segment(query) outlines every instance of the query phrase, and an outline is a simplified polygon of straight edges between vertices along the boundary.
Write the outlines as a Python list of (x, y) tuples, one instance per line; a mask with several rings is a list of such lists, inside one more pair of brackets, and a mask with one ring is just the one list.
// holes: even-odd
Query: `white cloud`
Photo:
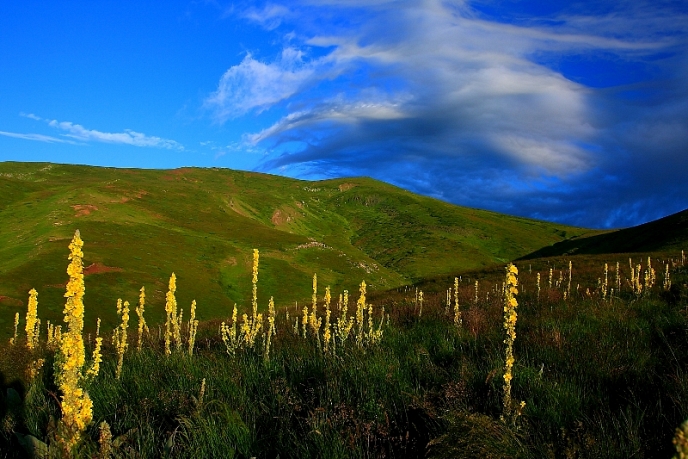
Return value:
[(271, 63), (260, 62), (248, 54), (240, 64), (231, 67), (221, 77), (217, 90), (204, 100), (204, 107), (212, 111), (217, 122), (221, 123), (251, 111), (261, 112), (299, 92), (309, 82), (327, 78), (326, 63), (321, 60), (316, 60), (308, 62), (304, 61), (303, 51), (292, 47), (288, 47), (283, 50), (279, 59)]
[[(320, 59), (332, 64), (332, 73), (341, 77), (333, 83), (340, 95), (334, 100), (309, 99), (308, 92), (319, 79), (307, 78), (269, 100), (304, 99), (298, 111), (292, 112), (270, 127), (247, 137), (251, 143), (269, 142), (273, 147), (299, 139), (310, 151), (297, 155), (281, 154), (275, 167), (281, 167), (291, 160), (319, 161), (324, 150), (328, 150), (328, 135), (323, 131), (336, 125), (347, 130), (351, 147), (362, 146), (374, 135), (360, 127), (367, 123), (384, 124), (390, 140), (406, 144), (386, 147), (400, 155), (412, 145), (423, 145), (427, 157), (450, 154), (464, 157), (483, 156), (485, 147), (521, 166), (561, 176), (580, 172), (593, 165), (590, 157), (576, 144), (586, 141), (595, 133), (587, 121), (587, 90), (554, 71), (531, 61), (527, 56), (547, 41), (580, 43), (570, 35), (562, 35), (489, 22), (459, 13), (439, 2), (430, 1), (420, 4), (396, 5), (383, 14), (373, 16), (361, 30), (341, 35), (317, 34), (307, 41), (312, 46), (333, 47), (333, 52)], [(352, 80), (346, 71), (363, 67), (373, 68), (373, 77), (367, 81)], [(260, 92), (266, 98), (272, 93), (258, 90), (259, 85), (253, 82), (234, 91)], [(480, 144), (482, 148), (462, 148), (462, 139)], [(345, 151), (342, 138), (332, 142)], [(334, 153), (330, 161), (337, 163)]]
[(40, 121), (43, 119), (41, 118), (36, 115), (32, 113), (28, 113), (28, 114), (22, 112), (21, 111), (20, 116), (28, 118), (33, 120)]
[(28, 113), (21, 112), (20, 116), (37, 121), (45, 121), (49, 126), (67, 132), (61, 136), (74, 140), (65, 139), (39, 134), (23, 134), (0, 131), (0, 135), (31, 140), (46, 142), (65, 143), (76, 144), (75, 140), (82, 142), (96, 142), (129, 145), (139, 147), (150, 147), (177, 150), (181, 151), (184, 150), (184, 146), (173, 140), (148, 135), (128, 129), (118, 133), (112, 133), (95, 130), (86, 129), (81, 125), (66, 121), (61, 121), (44, 119), (32, 113)]
[(259, 24), (268, 30), (272, 30), (278, 27), (285, 18), (291, 17), (291, 13), (289, 9), (282, 5), (271, 3), (267, 3), (262, 9), (250, 8), (243, 12), (242, 16), (251, 21)]
[(127, 129), (123, 132), (117, 133), (111, 133), (86, 129), (81, 125), (70, 122), (62, 122), (55, 120), (50, 120), (47, 125), (68, 132), (64, 136), (74, 139), (86, 142), (97, 142), (128, 145), (140, 147), (150, 147), (178, 150), (182, 150), (185, 148), (176, 141), (148, 135)]
[(493, 144), (495, 148), (502, 151), (505, 156), (510, 156), (519, 162), (539, 169), (552, 176), (565, 176), (586, 171), (592, 164), (590, 153), (570, 142), (564, 141), (543, 140), (536, 138), (529, 138), (512, 134), (506, 134), (493, 138)]
[(48, 143), (64, 143), (75, 144), (75, 142), (68, 140), (45, 135), (32, 133), (27, 134), (23, 133), (17, 133), (2, 131), (0, 131), (0, 135), (27, 140), (38, 141)]
[(400, 120), (407, 117), (399, 103), (391, 103), (387, 101), (377, 102), (370, 101), (349, 103), (334, 99), (315, 110), (296, 112), (287, 115), (271, 126), (257, 133), (246, 135), (247, 140), (254, 145), (289, 131), (302, 128), (314, 128), (318, 124), (330, 122), (341, 124), (353, 124), (368, 121)]

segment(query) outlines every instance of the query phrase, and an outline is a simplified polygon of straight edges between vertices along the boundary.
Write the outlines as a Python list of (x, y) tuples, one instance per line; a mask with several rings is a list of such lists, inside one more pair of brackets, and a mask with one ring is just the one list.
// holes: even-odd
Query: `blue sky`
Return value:
[(688, 4), (684, 1), (533, 1), (491, 0), (469, 1), (303, 0), (260, 2), (183, 1), (35, 2), (3, 2), (0, 8), (0, 161), (46, 161), (121, 167), (166, 168), (192, 166), (246, 169), (310, 179), (366, 175), (460, 205), (590, 227), (622, 227), (641, 223), (688, 208)]

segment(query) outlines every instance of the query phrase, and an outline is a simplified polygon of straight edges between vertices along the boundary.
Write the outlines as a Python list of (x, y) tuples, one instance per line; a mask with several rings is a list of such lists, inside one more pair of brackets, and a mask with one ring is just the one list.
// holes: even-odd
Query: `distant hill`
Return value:
[(572, 255), (654, 252), (688, 249), (688, 209), (672, 215), (634, 227), (571, 238), (537, 250), (521, 258), (528, 259), (565, 255)]
[(369, 178), (353, 178), (319, 181), (304, 181), (270, 175), (221, 169), (137, 170), (37, 163), (0, 162), (0, 331), (9, 330), (16, 310), (23, 315), (29, 288), (38, 289), (40, 317), (61, 320), (69, 241), (78, 228), (85, 243), (87, 323), (94, 323), (97, 316), (113, 322), (117, 297), (135, 303), (141, 286), (145, 286), (148, 299), (147, 313), (158, 324), (164, 315), (164, 298), (170, 273), (176, 272), (179, 304), (187, 309), (192, 299), (198, 299), (198, 313), (201, 319), (228, 315), (235, 302), (245, 308), (250, 302), (252, 248), (260, 249), (259, 304), (265, 308), (271, 295), (279, 306), (310, 298), (313, 272), (318, 274), (320, 296), (328, 284), (336, 296), (345, 288), (354, 294), (361, 279), (377, 290), (397, 287), (426, 277), (465, 271), (508, 261), (565, 240), (598, 232), (460, 207), (409, 192)]

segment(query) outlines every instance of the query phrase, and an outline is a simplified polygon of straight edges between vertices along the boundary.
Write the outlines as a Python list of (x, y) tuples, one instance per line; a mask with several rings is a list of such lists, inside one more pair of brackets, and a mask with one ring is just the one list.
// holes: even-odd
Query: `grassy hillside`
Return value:
[(226, 315), (235, 302), (245, 307), (250, 299), (251, 249), (260, 249), (259, 303), (264, 308), (272, 295), (279, 306), (310, 297), (312, 274), (317, 272), (322, 291), (329, 284), (334, 292), (353, 291), (363, 278), (373, 290), (393, 288), (433, 275), (449, 274), (503, 263), (565, 239), (590, 234), (588, 230), (459, 207), (418, 195), (366, 177), (310, 182), (269, 175), (220, 169), (134, 170), (51, 164), (0, 162), (0, 333), (8, 333), (15, 312), (24, 313), (28, 289), (37, 288), (41, 316), (53, 321), (61, 319), (69, 240), (78, 228), (85, 242), (87, 326), (92, 326), (99, 315), (107, 324), (114, 324), (117, 297), (134, 302), (141, 286), (146, 286), (152, 321), (161, 322), (167, 282), (172, 271), (177, 274), (179, 306), (187, 308), (193, 298), (199, 301), (198, 314), (202, 320)]
[(634, 227), (611, 231), (585, 235), (558, 242), (551, 246), (543, 247), (522, 258), (527, 259), (577, 254), (586, 255), (621, 253), (638, 253), (661, 252), (681, 250), (688, 246), (688, 209), (675, 214)]

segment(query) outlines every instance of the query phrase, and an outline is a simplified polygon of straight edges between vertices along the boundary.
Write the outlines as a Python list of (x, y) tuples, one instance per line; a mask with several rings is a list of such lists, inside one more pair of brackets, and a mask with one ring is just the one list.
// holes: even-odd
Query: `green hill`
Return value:
[(245, 308), (250, 302), (252, 248), (260, 249), (259, 304), (265, 308), (271, 295), (282, 306), (310, 298), (312, 273), (318, 273), (320, 295), (329, 284), (335, 296), (344, 289), (353, 292), (364, 278), (373, 291), (392, 288), (432, 276), (455, 273), (505, 262), (558, 242), (596, 232), (588, 230), (454, 206), (368, 178), (352, 178), (310, 182), (263, 174), (220, 169), (137, 170), (37, 163), (0, 162), (0, 334), (10, 330), (15, 311), (24, 314), (28, 289), (37, 288), (41, 318), (61, 320), (69, 241), (78, 228), (85, 243), (87, 325), (92, 326), (98, 316), (113, 324), (117, 297), (135, 303), (141, 286), (146, 286), (150, 323), (161, 323), (168, 278), (175, 271), (178, 281), (178, 303), (187, 309), (192, 299), (197, 299), (200, 319), (227, 315), (234, 303)]
[(688, 209), (675, 214), (634, 227), (586, 235), (561, 241), (547, 247), (543, 247), (521, 258), (530, 259), (566, 255), (583, 255), (625, 253), (639, 253), (677, 251), (688, 247)]

